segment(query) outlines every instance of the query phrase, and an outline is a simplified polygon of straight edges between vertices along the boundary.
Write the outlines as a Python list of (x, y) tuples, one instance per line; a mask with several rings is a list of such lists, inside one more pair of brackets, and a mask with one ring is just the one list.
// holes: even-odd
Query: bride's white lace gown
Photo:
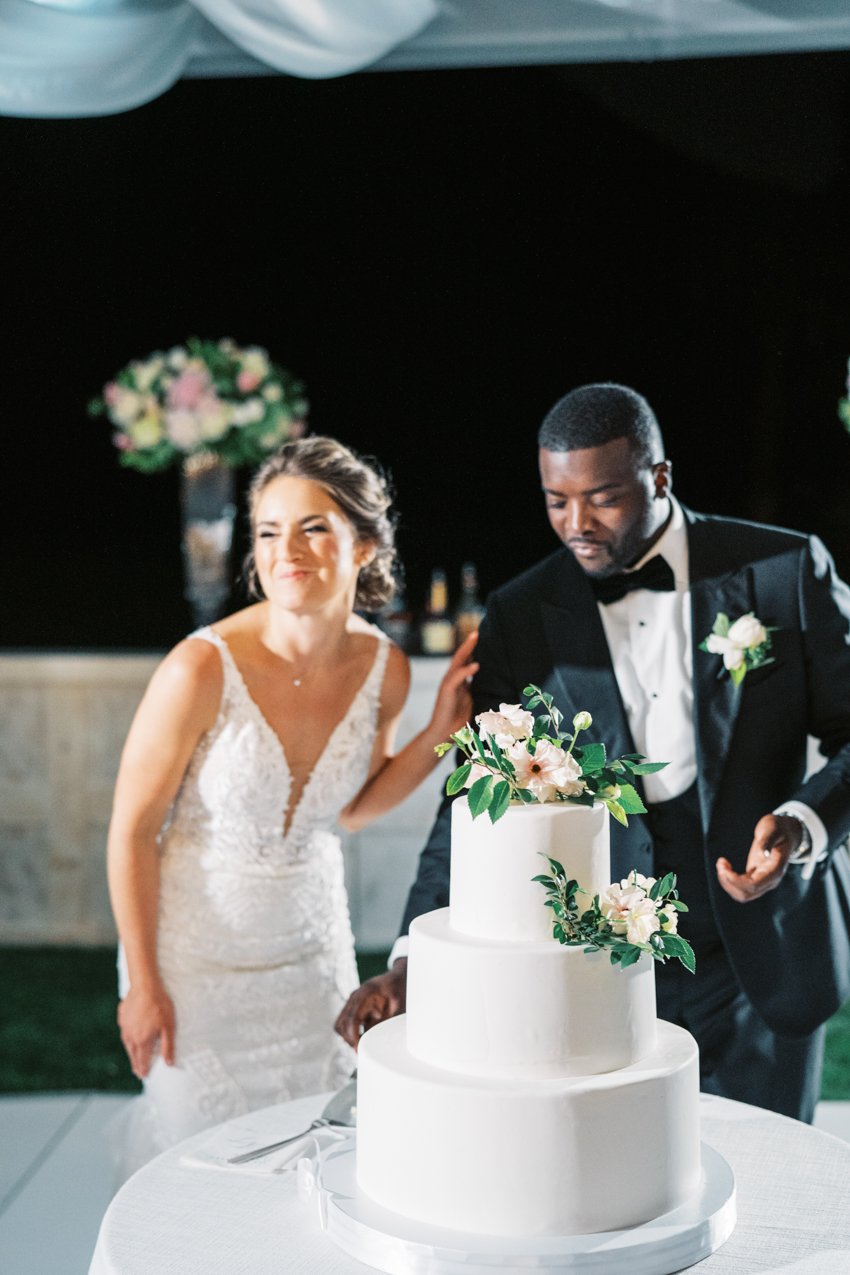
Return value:
[(340, 1086), (354, 1068), (355, 1054), (332, 1030), (337, 1013), (358, 982), (336, 818), (366, 781), (389, 643), (377, 629), (374, 665), (314, 767), (285, 829), (292, 779), (281, 742), (251, 697), (224, 640), (207, 627), (191, 635), (218, 647), (223, 665), (223, 693), (217, 720), (196, 749), (162, 834), (158, 961), (176, 1012), (176, 1065), (168, 1068), (158, 1056), (144, 1084), (144, 1094), (130, 1105), (122, 1139), (122, 1171), (126, 1175), (163, 1148), (209, 1125), (256, 1108)]

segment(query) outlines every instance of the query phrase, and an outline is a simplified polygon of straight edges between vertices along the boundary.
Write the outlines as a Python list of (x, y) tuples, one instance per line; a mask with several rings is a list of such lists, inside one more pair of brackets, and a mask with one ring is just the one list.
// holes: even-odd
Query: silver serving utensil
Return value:
[(227, 1159), (229, 1164), (243, 1164), (262, 1157), (301, 1139), (314, 1130), (323, 1127), (353, 1127), (355, 1123), (356, 1080), (353, 1076), (345, 1086), (331, 1097), (320, 1115), (314, 1119), (307, 1129), (271, 1144), (260, 1147)]

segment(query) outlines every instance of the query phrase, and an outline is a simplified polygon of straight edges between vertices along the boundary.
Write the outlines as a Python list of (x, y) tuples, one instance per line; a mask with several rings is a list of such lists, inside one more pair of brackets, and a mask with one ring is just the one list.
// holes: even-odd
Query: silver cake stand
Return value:
[(536, 1237), (496, 1237), (467, 1234), (418, 1223), (381, 1208), (358, 1190), (355, 1171), (355, 1145), (353, 1139), (325, 1154), (314, 1186), (321, 1222), (334, 1242), (352, 1258), (392, 1275), (519, 1275), (535, 1272), (594, 1272), (598, 1275), (609, 1275), (613, 1271), (628, 1271), (630, 1275), (671, 1275), (700, 1261), (721, 1246), (731, 1234), (736, 1222), (735, 1182), (731, 1167), (714, 1149), (702, 1143), (703, 1182), (701, 1188), (687, 1203), (656, 1219), (631, 1229), (585, 1235)]

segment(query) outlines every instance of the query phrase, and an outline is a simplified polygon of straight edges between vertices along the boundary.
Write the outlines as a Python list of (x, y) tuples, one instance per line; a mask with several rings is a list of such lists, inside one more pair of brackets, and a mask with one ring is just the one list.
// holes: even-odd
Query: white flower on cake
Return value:
[(775, 627), (765, 626), (751, 611), (732, 622), (725, 613), (719, 612), (715, 620), (712, 632), (699, 645), (700, 650), (722, 656), (724, 668), (728, 671), (736, 687), (741, 684), (748, 671), (774, 662), (769, 654), (771, 647), (771, 633), (777, 631)]
[(608, 948), (612, 963), (624, 968), (635, 963), (644, 952), (663, 964), (668, 959), (677, 959), (692, 973), (695, 969), (695, 957), (690, 944), (678, 934), (678, 914), (689, 910), (678, 897), (675, 874), (669, 873), (659, 880), (633, 871), (628, 877), (610, 885), (599, 895), (595, 896), (583, 913), (579, 913), (577, 896), (581, 893), (578, 882), (567, 879), (563, 866), (556, 860), (548, 858), (550, 873), (532, 878), (544, 886), (549, 897), (546, 902), (553, 915), (553, 937), (565, 945), (581, 945), (587, 953)]
[(534, 719), (531, 713), (522, 709), (520, 705), (501, 703), (497, 712), (491, 710), (478, 715), (475, 720), (482, 735), (491, 735), (500, 747), (505, 748), (514, 742), (526, 739), (533, 731)]
[[(452, 796), (467, 788), (469, 805), (473, 819), (486, 811), (493, 823), (503, 816), (511, 803), (567, 801), (588, 806), (600, 801), (620, 823), (627, 825), (627, 815), (646, 812), (642, 801), (631, 780), (633, 776), (651, 773), (663, 768), (667, 762), (649, 762), (638, 753), (609, 760), (604, 743), (577, 744), (580, 733), (590, 728), (593, 719), (587, 710), (575, 714), (572, 733), (562, 731), (563, 716), (554, 705), (553, 697), (534, 685), (525, 687), (526, 705), (501, 703), (498, 710), (485, 711), (476, 717), (477, 732), (469, 724), (451, 736), (450, 740), (437, 746), (439, 756), (457, 746), (466, 758), (447, 780), (446, 791)], [(536, 716), (530, 711), (540, 705), (544, 710)]]
[(521, 789), (530, 791), (539, 803), (555, 800), (556, 795), (577, 795), (585, 790), (581, 769), (575, 758), (569, 753), (546, 740), (538, 740), (534, 752), (529, 752), (524, 739), (513, 744), (507, 751), (507, 755), (514, 767), (516, 781)]

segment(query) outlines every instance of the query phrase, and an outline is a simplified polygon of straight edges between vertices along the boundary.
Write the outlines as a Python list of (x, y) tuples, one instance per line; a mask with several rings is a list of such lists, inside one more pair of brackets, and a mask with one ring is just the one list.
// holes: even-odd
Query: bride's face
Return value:
[(258, 578), (266, 597), (274, 604), (299, 612), (318, 610), (337, 600), (353, 608), (358, 572), (371, 556), (371, 547), (358, 543), (352, 524), (322, 485), (305, 478), (281, 476), (268, 483), (259, 496), (254, 512), (254, 553)]

